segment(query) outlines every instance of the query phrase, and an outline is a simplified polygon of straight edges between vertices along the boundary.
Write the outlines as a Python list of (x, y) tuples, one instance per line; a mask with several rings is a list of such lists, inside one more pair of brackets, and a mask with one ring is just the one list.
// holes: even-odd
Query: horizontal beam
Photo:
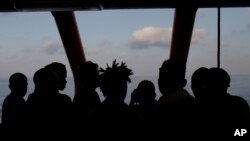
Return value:
[(214, 8), (219, 6), (222, 7), (250, 7), (250, 0), (145, 0), (147, 1), (139, 0), (1, 0), (0, 7), (0, 12), (11, 12), (34, 11), (81, 11), (88, 10), (123, 9), (142, 9), (165, 8), (169, 8), (186, 7), (192, 5), (193, 7), (204, 8)]

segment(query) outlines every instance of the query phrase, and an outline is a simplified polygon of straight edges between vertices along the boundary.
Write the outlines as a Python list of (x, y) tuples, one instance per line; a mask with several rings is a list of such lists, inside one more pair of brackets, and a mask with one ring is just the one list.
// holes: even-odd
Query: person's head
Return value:
[(121, 62), (121, 64), (117, 63), (116, 64), (116, 60), (114, 60), (111, 68), (108, 64), (106, 69), (102, 69), (101, 67), (100, 74), (101, 72), (100, 76), (101, 80), (100, 87), (103, 93), (103, 95), (111, 98), (116, 99), (124, 100), (125, 96), (126, 98), (127, 88), (127, 83), (131, 81), (129, 77), (129, 76), (133, 74), (132, 70), (128, 68), (124, 62)]
[(10, 76), (9, 81), (9, 87), (12, 93), (15, 94), (16, 94), (22, 97), (25, 96), (25, 95), (27, 91), (27, 85), (28, 85), (27, 81), (27, 77), (23, 74), (18, 72), (19, 73), (15, 73)]
[(196, 99), (203, 99), (201, 98), (208, 96), (206, 95), (207, 93), (207, 89), (208, 73), (209, 69), (204, 67), (201, 67), (197, 69), (193, 74), (191, 78), (191, 88)]
[(87, 61), (87, 62), (80, 64), (78, 68), (78, 74), (80, 81), (81, 85), (83, 85), (85, 87), (89, 87), (89, 88), (94, 90), (94, 89), (98, 87), (100, 82), (99, 73), (99, 69), (98, 65), (90, 61)]
[(169, 92), (181, 89), (185, 86), (187, 82), (185, 78), (185, 74), (186, 68), (185, 64), (177, 60), (174, 60), (171, 59), (164, 61), (162, 65), (159, 70), (159, 74), (158, 83), (160, 91), (163, 95)]
[(35, 91), (40, 92), (55, 92), (53, 91), (58, 90), (58, 78), (56, 73), (48, 69), (44, 68), (42, 68), (35, 72), (34, 77), (33, 75), (33, 79), (35, 86)]
[[(208, 89), (210, 94), (225, 94), (227, 93), (227, 90), (230, 85), (230, 82), (231, 80), (229, 75), (224, 69), (220, 68), (210, 68), (208, 72)], [(219, 95), (215, 95), (217, 96)]]
[(153, 83), (154, 82), (152, 82), (148, 80), (144, 80), (139, 83), (137, 88), (140, 94), (140, 98), (142, 102), (154, 101), (153, 100), (155, 99), (156, 95), (155, 91), (155, 87)]
[(61, 63), (57, 62), (52, 62), (52, 63), (47, 65), (46, 67), (45, 65), (45, 68), (50, 70), (56, 73), (58, 77), (58, 83), (57, 81), (58, 85), (58, 90), (64, 90), (66, 86), (67, 80), (66, 82), (67, 72), (65, 65)]

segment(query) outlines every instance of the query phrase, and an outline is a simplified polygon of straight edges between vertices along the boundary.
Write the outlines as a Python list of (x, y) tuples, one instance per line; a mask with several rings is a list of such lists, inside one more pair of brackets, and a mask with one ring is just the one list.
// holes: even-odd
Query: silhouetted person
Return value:
[(66, 66), (64, 64), (57, 62), (51, 62), (53, 63), (46, 65), (48, 66), (45, 66), (46, 69), (50, 69), (51, 71), (55, 72), (58, 78), (58, 90), (64, 90), (66, 86), (67, 80), (66, 82), (67, 73)]
[[(69, 113), (68, 114), (63, 116), (65, 116), (65, 119), (72, 121), (74, 117), (73, 116), (73, 104), (71, 99), (68, 95), (60, 93), (59, 91), (61, 91), (65, 89), (66, 88), (67, 80), (66, 81), (67, 75), (67, 70), (65, 65), (61, 63), (57, 62), (53, 62), (43, 67), (46, 69), (48, 69), (56, 74), (57, 78), (57, 84), (58, 94), (60, 94), (60, 99), (64, 101), (62, 104), (62, 105), (64, 108), (65, 113)], [(68, 123), (71, 125), (67, 125), (69, 129), (70, 128), (72, 127), (71, 123)]]
[(140, 96), (139, 91), (136, 87), (132, 92), (131, 95), (131, 99), (129, 105), (130, 107), (135, 108), (137, 109), (139, 105), (140, 100)]
[[(250, 130), (250, 109), (248, 103), (242, 98), (238, 96), (234, 96), (229, 94), (227, 90), (230, 85), (231, 80), (229, 75), (224, 69), (220, 68), (210, 68), (208, 72), (207, 83), (207, 93), (208, 93), (206, 97), (209, 102), (206, 106), (207, 106), (207, 109), (208, 113), (207, 117), (209, 117), (212, 122), (213, 127), (216, 127), (214, 131), (216, 134), (225, 137), (229, 137), (233, 136), (237, 128), (238, 129), (246, 129)], [(248, 136), (249, 138), (249, 133)]]
[(194, 136), (193, 132), (196, 132), (195, 117), (196, 119), (196, 103), (194, 97), (189, 94), (184, 88), (187, 82), (185, 78), (185, 73), (186, 69), (185, 64), (177, 60), (170, 59), (163, 62), (162, 66), (160, 68), (158, 81), (159, 89), (162, 95), (158, 101), (154, 113), (153, 118), (156, 123), (156, 133), (170, 136), (179, 137), (185, 137)]
[(122, 62), (121, 64), (117, 63), (115, 60), (110, 68), (108, 65), (106, 69), (101, 69), (100, 74), (101, 81), (100, 86), (102, 92), (106, 99), (97, 107), (93, 113), (92, 117), (95, 130), (100, 136), (105, 138), (114, 139), (118, 137), (125, 138), (133, 136), (132, 133), (135, 133), (131, 130), (136, 128), (136, 119), (138, 118), (133, 110), (124, 102), (127, 92), (127, 83), (131, 81), (129, 77), (132, 73), (133, 75), (132, 70), (128, 69), (125, 63)]
[(3, 103), (2, 110), (2, 122), (3, 130), (6, 134), (5, 135), (9, 140), (17, 138), (21, 138), (24, 128), (23, 124), (24, 120), (25, 110), (25, 101), (24, 96), (26, 95), (27, 89), (27, 78), (24, 74), (20, 73), (15, 73), (10, 76), (9, 81), (10, 94), (6, 97)]
[(209, 69), (204, 67), (200, 67), (194, 72), (191, 78), (191, 88), (196, 99), (198, 104), (198, 112), (197, 110), (198, 117), (197, 123), (198, 121), (200, 129), (201, 133), (199, 133), (203, 136), (212, 136), (216, 137), (215, 132), (211, 133), (211, 131), (215, 131), (216, 125), (215, 125), (211, 115), (215, 115), (216, 117), (216, 114), (212, 112), (213, 110), (214, 109), (209, 106), (213, 103), (211, 99), (212, 98), (217, 98), (210, 95), (208, 91), (208, 85)]
[(146, 118), (150, 115), (148, 114), (152, 114), (152, 111), (157, 101), (156, 102), (155, 96), (156, 98), (155, 88), (154, 84), (150, 81), (148, 80), (144, 80), (139, 83), (137, 88), (132, 92), (131, 96), (131, 100), (129, 106), (135, 110), (137, 112), (144, 118)]
[[(83, 128), (87, 128), (87, 125), (88, 124), (89, 124), (90, 119), (89, 115), (93, 110), (95, 107), (101, 103), (98, 93), (96, 92), (96, 88), (99, 87), (100, 80), (99, 75), (99, 69), (98, 65), (90, 61), (87, 61), (87, 62), (80, 64), (78, 70), (78, 75), (80, 82), (80, 88), (79, 93), (76, 94), (73, 100), (75, 115), (75, 126), (74, 128), (76, 129), (75, 133), (76, 133), (78, 137), (75, 137), (80, 140), (80, 138), (84, 137), (83, 132), (82, 130), (88, 130), (88, 129), (81, 129)], [(92, 126), (90, 125), (88, 125), (88, 126)]]
[(96, 92), (96, 88), (99, 87), (100, 80), (99, 77), (99, 72), (98, 65), (90, 61), (88, 61), (80, 65), (79, 66), (78, 71), (78, 75), (80, 79), (80, 89), (79, 93), (76, 94), (73, 101), (76, 108), (80, 108), (79, 111), (80, 112), (85, 113), (85, 116), (97, 105), (101, 103), (98, 93)]
[(200, 68), (196, 70), (193, 74), (191, 78), (191, 88), (195, 97), (199, 102), (203, 102), (207, 100), (208, 95), (207, 91), (208, 75), (209, 69), (204, 67), (200, 67)]
[(70, 126), (71, 119), (68, 119), (71, 113), (66, 109), (72, 104), (70, 99), (69, 99), (58, 92), (58, 78), (56, 73), (46, 68), (42, 68), (35, 72), (33, 79), (35, 85), (35, 89), (33, 93), (29, 95), (27, 102), (28, 110), (28, 121), (27, 121), (29, 129), (29, 139), (34, 140), (46, 140), (50, 139), (55, 140), (68, 139), (69, 137)]

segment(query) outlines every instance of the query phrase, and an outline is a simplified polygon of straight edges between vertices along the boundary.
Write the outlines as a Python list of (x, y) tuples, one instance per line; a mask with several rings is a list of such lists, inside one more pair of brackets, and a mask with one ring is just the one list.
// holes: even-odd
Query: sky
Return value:
[[(113, 10), (91, 11), (76, 11), (75, 14), (82, 42), (87, 60), (90, 60), (100, 65), (100, 67), (106, 67), (106, 64), (112, 64), (113, 59), (126, 62), (128, 67), (132, 69), (135, 75), (140, 76), (157, 76), (159, 68), (164, 60), (168, 59), (171, 43), (172, 30), (174, 15), (174, 9), (141, 9), (131, 10)], [(21, 12), (17, 13), (0, 13), (0, 78), (7, 78), (12, 74), (16, 72), (21, 72), (31, 78), (36, 70), (52, 62), (59, 62), (63, 63), (67, 66), (68, 76), (72, 76), (71, 70), (53, 17), (49, 12)], [(230, 75), (239, 74), (250, 74), (250, 8), (221, 8), (221, 67), (228, 71)], [(187, 75), (191, 75), (194, 71), (200, 67), (215, 67), (217, 63), (217, 9), (212, 8), (210, 9), (199, 9), (196, 14), (196, 18), (189, 53), (187, 64)]]

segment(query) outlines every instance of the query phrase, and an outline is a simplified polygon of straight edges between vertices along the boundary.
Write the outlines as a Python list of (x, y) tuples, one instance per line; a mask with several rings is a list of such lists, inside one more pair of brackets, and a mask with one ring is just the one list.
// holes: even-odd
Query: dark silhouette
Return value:
[(218, 135), (225, 137), (230, 137), (234, 135), (236, 129), (250, 129), (250, 109), (248, 103), (242, 98), (238, 96), (234, 96), (229, 94), (227, 90), (230, 85), (230, 83), (231, 79), (229, 75), (224, 69), (220, 68), (210, 68), (208, 72), (207, 83), (207, 89), (206, 100), (210, 102), (206, 102), (205, 108), (206, 108), (208, 114), (206, 115), (212, 123), (209, 127), (211, 126), (216, 127), (216, 130), (214, 130), (215, 134)]
[[(52, 62), (44, 67), (44, 68), (49, 70), (55, 73), (57, 77), (57, 89), (58, 89), (57, 93), (60, 94), (60, 99), (63, 101), (62, 106), (62, 107), (66, 108), (64, 110), (66, 114), (64, 115), (66, 120), (72, 122), (74, 116), (73, 115), (73, 104), (71, 99), (68, 95), (60, 93), (59, 91), (61, 91), (65, 89), (66, 88), (67, 80), (66, 81), (67, 75), (67, 70), (65, 65), (61, 63), (57, 62)], [(73, 123), (65, 122), (66, 127), (71, 128), (73, 125)], [(72, 129), (71, 131), (70, 129), (68, 133), (72, 134)], [(69, 125), (66, 125), (67, 124)]]
[(102, 69), (100, 70), (101, 74), (100, 75), (101, 80), (100, 87), (102, 92), (105, 97), (105, 99), (94, 111), (92, 116), (94, 128), (95, 132), (100, 131), (97, 134), (103, 137), (114, 139), (118, 137), (126, 138), (127, 137), (133, 137), (132, 133), (135, 133), (132, 131), (136, 126), (136, 118), (138, 118), (133, 110), (124, 102), (127, 92), (127, 82), (131, 82), (129, 77), (132, 73), (133, 75), (132, 70), (128, 69), (125, 63), (122, 62), (121, 65), (114, 60), (112, 67), (107, 66), (106, 70)]
[(67, 139), (71, 138), (70, 135), (71, 128), (70, 124), (71, 120), (70, 118), (71, 114), (69, 107), (71, 107), (71, 99), (68, 97), (66, 97), (58, 92), (58, 75), (54, 72), (49, 69), (43, 68), (35, 72), (33, 79), (35, 85), (35, 89), (33, 93), (29, 95), (27, 102), (28, 110), (27, 122), (28, 126), (29, 137), (31, 140), (39, 138), (39, 140), (48, 140), (52, 139), (53, 140)]
[(162, 134), (167, 136), (173, 136), (176, 138), (180, 137), (184, 137), (195, 136), (193, 132), (197, 133), (195, 124), (196, 120), (196, 101), (184, 88), (186, 84), (185, 73), (186, 68), (184, 63), (174, 60), (170, 59), (163, 62), (162, 66), (160, 67), (158, 83), (160, 91), (162, 95), (158, 101), (154, 111), (153, 118), (156, 125), (156, 134)]
[(98, 65), (90, 61), (88, 61), (80, 65), (79, 66), (78, 71), (78, 75), (80, 79), (80, 91), (79, 93), (75, 95), (73, 102), (76, 107), (76, 108), (80, 108), (78, 112), (86, 113), (83, 115), (87, 116), (87, 112), (88, 113), (97, 105), (101, 103), (98, 93), (96, 92), (96, 88), (99, 87), (100, 80), (99, 78), (99, 74)]
[(20, 73), (15, 73), (10, 76), (9, 81), (9, 87), (11, 91), (10, 93), (5, 99), (3, 103), (2, 110), (2, 131), (6, 134), (3, 134), (7, 137), (5, 138), (10, 140), (15, 138), (16, 137), (22, 138), (21, 137), (23, 132), (23, 128), (25, 108), (25, 101), (24, 96), (26, 95), (27, 89), (27, 78), (24, 74)]
[(147, 80), (144, 80), (139, 83), (137, 88), (132, 92), (131, 96), (131, 100), (129, 106), (134, 109), (137, 113), (143, 117), (141, 118), (147, 118), (151, 113), (157, 101), (155, 98), (156, 98), (155, 87), (153, 83), (151, 81)]
[[(208, 85), (209, 69), (204, 67), (200, 67), (194, 72), (191, 78), (191, 88), (196, 99), (198, 104), (198, 111), (197, 113), (199, 118), (197, 122), (199, 123), (200, 131), (201, 131), (200, 134), (202, 136), (213, 136), (215, 137), (219, 135), (219, 134), (215, 132), (217, 130), (212, 128), (217, 128), (215, 124), (215, 120), (213, 120), (212, 115), (217, 115), (211, 111), (213, 111), (213, 109), (208, 105), (211, 105), (212, 102), (211, 95), (209, 95), (208, 90)], [(213, 130), (213, 133), (211, 133), (211, 130)], [(217, 97), (212, 97), (215, 98)]]
[(67, 80), (66, 82), (67, 72), (65, 65), (61, 63), (57, 62), (52, 62), (52, 63), (47, 65), (46, 67), (45, 65), (45, 68), (50, 70), (56, 73), (56, 74), (58, 78), (58, 90), (64, 90), (66, 86)]
[[(80, 141), (83, 136), (85, 138), (83, 134), (82, 135), (82, 130), (78, 130), (84, 128), (88, 128), (88, 126), (92, 126), (89, 124), (90, 118), (90, 114), (96, 106), (100, 104), (101, 102), (98, 93), (96, 92), (96, 88), (99, 87), (100, 79), (99, 74), (99, 70), (98, 65), (90, 61), (88, 61), (84, 63), (79, 65), (78, 72), (78, 76), (80, 80), (80, 89), (79, 93), (76, 94), (73, 100), (75, 115), (75, 126), (74, 128), (76, 129), (75, 134), (75, 138), (79, 139)], [(84, 129), (87, 130), (89, 129)]]
[(195, 97), (198, 101), (199, 102), (206, 101), (208, 96), (207, 89), (207, 85), (208, 75), (209, 69), (204, 67), (200, 67), (200, 68), (196, 70), (193, 74), (191, 78), (191, 88)]

